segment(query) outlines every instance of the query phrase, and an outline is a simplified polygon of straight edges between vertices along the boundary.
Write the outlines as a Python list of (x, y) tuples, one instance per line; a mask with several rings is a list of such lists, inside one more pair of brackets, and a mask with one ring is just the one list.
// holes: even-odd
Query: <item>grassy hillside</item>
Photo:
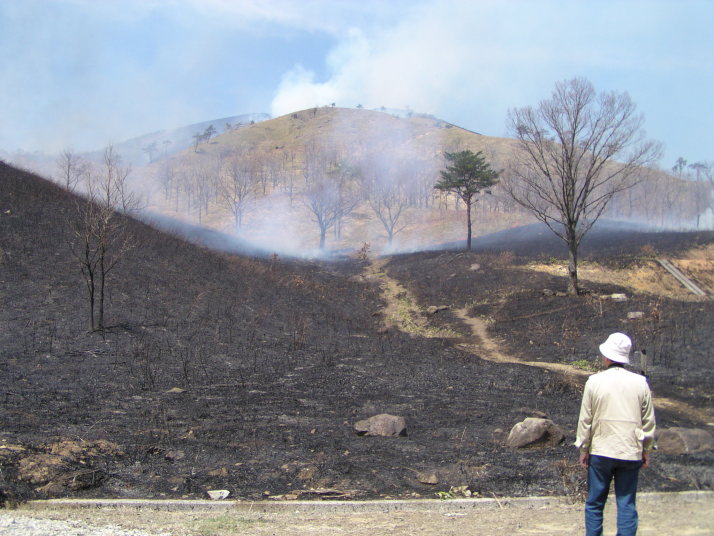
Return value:
[[(251, 193), (247, 202), (243, 227), (239, 232), (273, 247), (269, 235), (277, 233), (268, 224), (280, 212), (296, 241), (306, 249), (315, 247), (318, 231), (304, 196), (311, 184), (328, 174), (330, 165), (340, 162), (355, 169), (355, 175), (349, 178), (351, 195), (359, 195), (361, 201), (342, 222), (340, 237), (330, 234), (328, 249), (357, 249), (367, 242), (377, 251), (387, 246), (385, 230), (369, 204), (364, 189), (364, 180), (373, 176), (385, 183), (402, 173), (407, 198), (396, 241), (400, 250), (462, 239), (465, 235), (465, 213), (455, 200), (437, 197), (432, 187), (442, 166), (443, 150), (483, 150), (494, 167), (502, 168), (513, 146), (512, 140), (482, 136), (429, 116), (398, 117), (378, 111), (341, 108), (314, 108), (293, 113), (223, 134), (171, 158), (158, 161), (146, 170), (136, 170), (137, 180), (152, 200), (152, 208), (172, 216), (222, 230), (233, 231), (232, 217), (219, 192), (232, 160), (239, 160), (249, 169)], [(480, 234), (508, 227), (524, 220), (524, 215), (506, 211), (496, 189), (496, 195), (485, 198), (477, 204), (474, 232)], [(209, 197), (201, 208), (195, 200), (198, 195)], [(198, 193), (198, 181), (210, 190)], [(173, 184), (167, 187), (166, 174), (173, 176)]]
[[(493, 168), (503, 172), (502, 179), (508, 178), (508, 165), (517, 150), (516, 140), (483, 136), (427, 115), (398, 116), (372, 110), (324, 107), (304, 110), (227, 132), (173, 156), (159, 160), (147, 168), (133, 170), (135, 186), (145, 192), (154, 211), (222, 231), (236, 233), (271, 252), (303, 251), (314, 257), (320, 232), (308, 198), (313, 188), (324, 188), (323, 181), (339, 184), (341, 197), (358, 201), (328, 233), (326, 250), (357, 250), (367, 242), (373, 251), (400, 252), (431, 248), (439, 244), (463, 242), (466, 236), (465, 209), (454, 196), (438, 193), (433, 188), (444, 165), (443, 152), (462, 150), (482, 151)], [(698, 214), (704, 210), (698, 185), (659, 171), (641, 170), (642, 183), (612, 200), (606, 216), (663, 228), (695, 226)], [(498, 184), (474, 204), (474, 236), (483, 235), (533, 221), (530, 214), (518, 206)], [(388, 243), (386, 230), (370, 202), (370, 187), (399, 184), (398, 204), (401, 209), (393, 244)], [(236, 175), (243, 191), (242, 220), (238, 227), (227, 196), (234, 196)]]

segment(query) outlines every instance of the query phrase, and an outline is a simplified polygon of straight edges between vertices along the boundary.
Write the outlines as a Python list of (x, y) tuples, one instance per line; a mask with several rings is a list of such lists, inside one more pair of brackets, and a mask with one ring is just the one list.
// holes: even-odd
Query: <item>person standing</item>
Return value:
[(612, 479), (614, 479), (617, 508), (617, 536), (633, 536), (637, 533), (638, 519), (636, 507), (636, 494), (640, 467), (649, 467), (650, 452), (654, 446), (655, 418), (650, 390), (645, 377), (625, 369), (632, 346), (630, 338), (622, 333), (613, 333), (599, 346), (604, 370), (589, 377), (585, 385), (579, 417), (575, 446), (580, 449), (580, 463), (588, 472), (587, 482), (588, 492), (585, 508), (586, 536), (601, 536), (603, 532), (603, 512)]

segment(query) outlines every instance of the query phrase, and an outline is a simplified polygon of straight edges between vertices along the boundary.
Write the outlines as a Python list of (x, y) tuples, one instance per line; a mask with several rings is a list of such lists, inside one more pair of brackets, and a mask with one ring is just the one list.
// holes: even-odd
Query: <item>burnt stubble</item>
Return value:
[[(359, 277), (365, 261), (352, 260), (324, 263), (220, 254), (132, 220), (128, 225), (136, 242), (109, 276), (105, 331), (88, 333), (86, 289), (68, 244), (72, 236), (66, 224), (75, 204), (72, 195), (44, 180), (0, 163), (0, 423), (0, 497), (9, 500), (63, 496), (92, 497), (204, 497), (208, 489), (228, 489), (232, 498), (252, 499), (326, 489), (354, 498), (427, 496), (462, 485), (483, 496), (570, 495), (584, 476), (571, 469), (577, 455), (572, 448), (582, 382), (534, 367), (485, 361), (457, 347), (458, 335), (467, 331), (448, 310), (428, 320), (457, 334), (454, 338), (424, 338), (392, 329), (381, 333), (383, 304), (377, 283)], [(531, 273), (519, 266), (519, 250), (512, 259), (495, 252), (433, 252), (393, 257), (387, 272), (417, 297), (421, 305), (471, 306), (474, 314), (493, 316), (492, 331), (509, 353), (532, 360), (567, 362), (593, 354), (597, 342), (614, 329), (624, 329), (622, 307), (611, 303), (601, 313), (583, 297), (543, 297), (542, 288), (563, 286), (565, 280)], [(653, 390), (702, 406), (710, 405), (711, 384), (712, 304), (658, 300), (664, 326), (643, 326), (632, 335), (654, 355)], [(658, 457), (654, 468), (643, 475), (642, 490), (675, 490), (711, 487), (712, 454)], [(535, 412), (545, 414), (566, 430), (566, 442), (550, 449), (510, 450), (502, 444), (512, 425)], [(407, 437), (357, 437), (354, 422), (381, 413), (400, 415), (407, 419)], [(659, 425), (702, 425), (686, 415), (661, 410)], [(654, 308), (654, 297), (636, 296), (637, 306)], [(436, 473), (438, 484), (422, 483), (418, 475)], [(553, 314), (527, 316), (551, 307)]]

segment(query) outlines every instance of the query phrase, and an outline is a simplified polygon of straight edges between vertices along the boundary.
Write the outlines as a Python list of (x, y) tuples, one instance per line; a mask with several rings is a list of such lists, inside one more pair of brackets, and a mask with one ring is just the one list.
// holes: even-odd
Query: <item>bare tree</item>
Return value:
[(319, 228), (320, 234), (320, 240), (319, 245), (320, 249), (324, 249), (326, 241), (327, 232), (334, 224), (337, 218), (337, 214), (335, 209), (338, 203), (339, 195), (337, 185), (333, 182), (325, 178), (315, 181), (305, 192), (305, 200), (307, 206), (312, 213)]
[(190, 193), (192, 201), (192, 208), (197, 211), (197, 218), (199, 224), (203, 222), (203, 218), (208, 214), (212, 202), (215, 198), (217, 194), (217, 185), (221, 167), (221, 158), (209, 155), (205, 158), (202, 158), (192, 162), (188, 174), (190, 182)]
[[(695, 162), (687, 166), (694, 171), (696, 184), (695, 189), (695, 201), (696, 221), (697, 230), (699, 229), (701, 216), (703, 212), (713, 206), (712, 191), (712, 184), (713, 178), (711, 165), (705, 162)], [(703, 182), (705, 180), (708, 182)]]
[(174, 161), (166, 160), (161, 166), (159, 171), (158, 178), (164, 192), (164, 200), (168, 202), (173, 194), (176, 199), (176, 203), (178, 203), (178, 196), (177, 175)]
[(600, 216), (612, 197), (632, 185), (634, 172), (655, 161), (661, 153), (660, 144), (645, 139), (642, 129), (643, 117), (635, 112), (636, 108), (627, 93), (605, 92), (596, 94), (590, 82), (581, 78), (557, 83), (550, 99), (541, 101), (536, 108), (530, 106), (509, 111), (508, 125), (511, 134), (519, 143), (520, 150), (515, 154), (506, 188), (515, 201), (527, 209), (567, 244), (569, 255), (569, 294), (577, 294), (579, 290), (577, 269), (578, 251), (582, 239)]
[(312, 213), (320, 231), (320, 249), (324, 249), (327, 231), (334, 228), (354, 210), (360, 201), (355, 182), (352, 168), (340, 160), (334, 152), (319, 148), (313, 144), (305, 153), (305, 159), (303, 171), (306, 184), (304, 192), (305, 205)]
[(357, 180), (359, 173), (357, 169), (345, 160), (335, 160), (328, 166), (327, 175), (332, 182), (336, 184), (337, 194), (334, 204), (335, 220), (333, 225), (335, 238), (340, 240), (343, 226), (348, 218), (350, 218), (362, 199)]
[(399, 225), (404, 212), (409, 202), (403, 167), (406, 163), (401, 161), (394, 163), (379, 161), (369, 161), (363, 167), (362, 175), (365, 195), (371, 208), (385, 229), (389, 245), (393, 242), (394, 235), (404, 228), (404, 224)]
[(89, 314), (89, 326), (91, 331), (101, 330), (105, 329), (105, 302), (107, 277), (124, 255), (133, 246), (133, 241), (126, 229), (126, 218), (117, 213), (129, 214), (138, 208), (138, 199), (127, 190), (127, 178), (130, 170), (121, 166), (120, 159), (111, 146), (105, 149), (103, 156), (103, 163), (98, 174), (87, 174), (86, 197), (77, 200), (77, 209), (71, 222), (75, 238), (71, 245), (71, 250), (79, 262), (88, 292)]
[(56, 163), (58, 171), (58, 181), (69, 191), (74, 191), (79, 183), (84, 180), (88, 171), (88, 163), (70, 149), (65, 149), (58, 158)]
[(240, 229), (247, 203), (255, 193), (255, 181), (251, 171), (251, 164), (247, 162), (248, 152), (243, 152), (226, 161), (223, 167), (218, 188), (218, 194), (225, 207), (230, 211), (234, 218), (235, 226), (236, 230)]

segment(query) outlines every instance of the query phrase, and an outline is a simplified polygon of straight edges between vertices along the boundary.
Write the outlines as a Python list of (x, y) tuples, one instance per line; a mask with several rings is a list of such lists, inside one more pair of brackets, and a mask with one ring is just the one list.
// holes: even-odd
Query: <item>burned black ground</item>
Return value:
[[(383, 306), (377, 285), (358, 277), (365, 263), (355, 260), (326, 264), (242, 257), (215, 253), (133, 221), (129, 224), (136, 244), (111, 274), (107, 306), (108, 330), (87, 332), (87, 299), (77, 263), (70, 253), (67, 219), (73, 217), (74, 197), (51, 184), (0, 163), (0, 420), (0, 487), (4, 496), (16, 499), (52, 496), (113, 497), (204, 497), (207, 489), (229, 489), (233, 497), (254, 498), (313, 488), (333, 488), (361, 498), (426, 496), (463, 484), (483, 496), (563, 494), (582, 484), (572, 447), (580, 394), (580, 381), (531, 367), (487, 362), (456, 348), (456, 340), (419, 338), (393, 330), (378, 334)], [(494, 319), (492, 330), (510, 353), (539, 360), (570, 361), (592, 355), (597, 342), (614, 329), (622, 329), (627, 305), (611, 303), (600, 313), (586, 298), (544, 297), (541, 289), (565, 287), (563, 279), (531, 273), (517, 262), (526, 253), (512, 247), (512, 253), (433, 252), (394, 257), (386, 268), (425, 305), (467, 306)], [(633, 334), (640, 345), (651, 347), (661, 374), (652, 375), (653, 389), (701, 405), (710, 404), (711, 382), (711, 303), (659, 301), (666, 323)], [(660, 456), (654, 469), (643, 475), (642, 490), (672, 490), (712, 487), (712, 455)], [(566, 443), (552, 449), (515, 451), (503, 447), (504, 436), (513, 424), (538, 411), (546, 414), (567, 431)], [(355, 421), (382, 412), (407, 418), (407, 438), (367, 438), (354, 434)], [(59, 466), (30, 478), (27, 459), (44, 460), (63, 439), (88, 449), (84, 454), (61, 453)], [(466, 336), (467, 330), (449, 310), (430, 318)], [(702, 425), (684, 415), (660, 412), (659, 425)], [(420, 484), (417, 474), (437, 472), (439, 485)], [(642, 308), (655, 306), (653, 296), (634, 296), (634, 304)], [(689, 240), (712, 241), (711, 235), (688, 234)], [(118, 448), (90, 448), (101, 439)], [(547, 248), (527, 255), (558, 255)], [(551, 314), (528, 316), (549, 309)], [(593, 289), (613, 293), (617, 288)]]

